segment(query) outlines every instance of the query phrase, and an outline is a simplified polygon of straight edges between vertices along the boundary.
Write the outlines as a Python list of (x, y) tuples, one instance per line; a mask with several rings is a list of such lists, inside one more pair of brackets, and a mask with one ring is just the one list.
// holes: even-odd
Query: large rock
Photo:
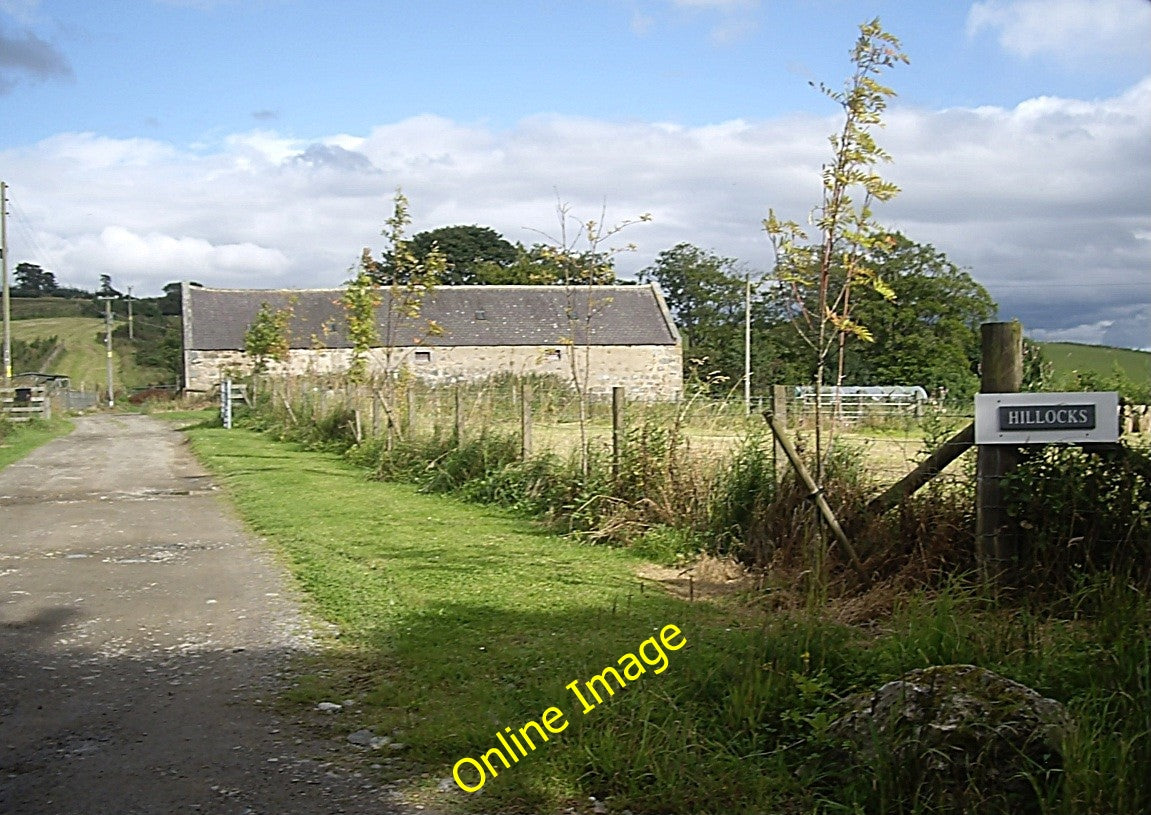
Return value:
[(897, 799), (931, 802), (935, 811), (1027, 812), (1038, 808), (1034, 783), (1045, 786), (1061, 766), (1061, 739), (1068, 717), (1062, 705), (1021, 684), (972, 665), (946, 665), (914, 670), (897, 680), (886, 683), (875, 692), (854, 695), (843, 701), (848, 711), (831, 726), (830, 735), (843, 742), (859, 764), (875, 770), (877, 783), (886, 784)]

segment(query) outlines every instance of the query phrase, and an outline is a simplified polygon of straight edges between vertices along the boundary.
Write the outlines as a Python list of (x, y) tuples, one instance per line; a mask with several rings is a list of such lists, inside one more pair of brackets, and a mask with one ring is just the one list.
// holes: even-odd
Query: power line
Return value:
[(50, 262), (49, 255), (37, 237), (31, 226), (30, 220), (19, 205), (17, 201), (9, 199), (15, 217), (14, 221), (25, 239), (32, 247), (34, 256), (41, 268), (48, 268), (57, 264)]

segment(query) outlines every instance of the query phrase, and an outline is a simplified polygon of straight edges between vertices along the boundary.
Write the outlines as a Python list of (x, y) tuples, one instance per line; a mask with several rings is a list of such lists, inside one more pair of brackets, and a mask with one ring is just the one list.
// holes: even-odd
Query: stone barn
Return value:
[[(679, 335), (658, 287), (654, 284), (585, 287), (541, 286), (440, 286), (424, 296), (416, 318), (391, 307), (387, 288), (380, 290), (384, 300), (376, 315), (382, 346), (372, 350), (367, 361), (374, 376), (404, 369), (430, 385), (477, 381), (499, 374), (541, 374), (571, 380), (573, 356), (583, 377), (585, 359), (590, 369), (589, 389), (592, 394), (609, 394), (613, 386), (625, 386), (630, 399), (675, 400), (682, 394), (682, 350)], [(273, 309), (290, 309), (289, 360), (269, 363), (268, 375), (336, 374), (347, 370), (351, 353), (340, 289), (290, 290), (253, 290), (205, 288), (184, 283), (182, 290), (185, 388), (192, 391), (211, 391), (225, 375), (242, 376), (250, 372), (254, 361), (245, 352), (245, 335), (264, 303)]]

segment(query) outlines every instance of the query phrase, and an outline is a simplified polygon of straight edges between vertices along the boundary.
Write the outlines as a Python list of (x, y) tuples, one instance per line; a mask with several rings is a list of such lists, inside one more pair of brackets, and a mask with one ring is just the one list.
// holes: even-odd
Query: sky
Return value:
[(410, 201), (412, 233), (452, 224), (479, 224), (526, 245), (560, 237), (559, 205), (578, 218), (614, 225), (651, 215), (617, 234), (617, 271), (626, 279), (683, 241), (736, 260), (755, 274), (770, 273), (774, 258), (761, 225), (769, 211), (805, 223), (820, 200), (820, 172), (843, 113), (811, 85), (843, 86), (859, 24), (878, 16), (911, 59), (882, 77), (897, 92), (875, 137), (893, 161), (880, 169), (902, 192), (874, 212), (880, 224), (942, 251), (992, 293), (1002, 319), (1019, 318), (1032, 338), (1151, 348), (1151, 0), (500, 0), (325, 0), (0, 0), (0, 179), (9, 184), (9, 264), (36, 262), (65, 284), (94, 289), (103, 273), (138, 296), (155, 295), (172, 280), (241, 288), (338, 286), (346, 280), (363, 247), (384, 250), (382, 232), (398, 187)]

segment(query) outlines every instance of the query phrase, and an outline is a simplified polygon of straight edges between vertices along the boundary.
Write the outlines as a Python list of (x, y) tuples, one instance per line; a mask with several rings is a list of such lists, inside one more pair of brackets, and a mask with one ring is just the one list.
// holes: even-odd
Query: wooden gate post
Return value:
[[(984, 577), (1001, 582), (1018, 558), (1018, 534), (1006, 512), (1001, 480), (1018, 465), (1021, 455), (1019, 448), (1008, 445), (978, 445), (976, 497), (976, 554)], [(984, 323), (981, 327), (981, 393), (1017, 393), (1022, 385), (1023, 360), (1022, 349), (1022, 325), (1017, 321)]]

